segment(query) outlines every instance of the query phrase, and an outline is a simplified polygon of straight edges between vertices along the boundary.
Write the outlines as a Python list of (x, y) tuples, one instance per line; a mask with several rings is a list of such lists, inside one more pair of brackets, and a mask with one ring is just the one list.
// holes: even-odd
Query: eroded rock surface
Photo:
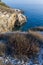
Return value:
[(26, 17), (23, 15), (21, 10), (17, 9), (13, 9), (8, 7), (2, 6), (0, 4), (0, 32), (5, 32), (12, 31), (12, 29), (16, 26), (20, 26), (26, 22)]

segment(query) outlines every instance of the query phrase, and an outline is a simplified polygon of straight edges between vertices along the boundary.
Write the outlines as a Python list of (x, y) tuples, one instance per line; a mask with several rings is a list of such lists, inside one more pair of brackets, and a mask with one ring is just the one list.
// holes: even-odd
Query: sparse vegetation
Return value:
[[(1, 33), (0, 33), (0, 58), (1, 56), (3, 57), (3, 56), (6, 56), (4, 57), (4, 61), (6, 60), (7, 63), (9, 61), (9, 57), (7, 61), (7, 56), (10, 56), (14, 58), (18, 58), (18, 59), (21, 59), (22, 56), (24, 61), (27, 56), (27, 58), (32, 58), (35, 57), (38, 53), (40, 51), (40, 48), (41, 46), (40, 45), (43, 44), (43, 35), (39, 34), (36, 31), (43, 31), (43, 27), (40, 28), (40, 27), (39, 28), (33, 28), (33, 29), (31, 29), (28, 32), (18, 32), (16, 31), (16, 32), (11, 32), (10, 33), (8, 32), (9, 30), (7, 31), (8, 33), (3, 33), (2, 30), (4, 30), (4, 28), (2, 28), (3, 26), (0, 24), (0, 26), (2, 26), (0, 29), (1, 30)], [(16, 9), (15, 10), (10, 8), (5, 3), (0, 2), (0, 10), (2, 14), (1, 15), (2, 15), (2, 17), (3, 17), (3, 14), (4, 14), (5, 17), (3, 18), (4, 22), (6, 22), (6, 20), (7, 20), (8, 23), (10, 21), (11, 22), (13, 21), (14, 22), (14, 17), (15, 17), (16, 20), (15, 20), (16, 24), (15, 27), (17, 27), (17, 25), (19, 26), (19, 23), (18, 22), (19, 22), (19, 20), (20, 20), (21, 23), (22, 25), (23, 20), (22, 20), (23, 17), (22, 17), (21, 13), (22, 14), (20, 10), (17, 10)], [(14, 23), (11, 23), (11, 24), (13, 24), (13, 25), (10, 25), (10, 23), (7, 24), (7, 27), (4, 26), (6, 28), (8, 27), (10, 29), (11, 28), (11, 31), (12, 31), (12, 29), (11, 26), (13, 26), (14, 25)], [(12, 16), (11, 15), (9, 16), (9, 14), (12, 14), (13, 13), (14, 14), (14, 12), (16, 12), (16, 14), (14, 16), (13, 15)], [(2, 62), (3, 60), (2, 61), (0, 60), (0, 65), (3, 65), (3, 63)], [(10, 61), (8, 64), (5, 65), (12, 65)], [(8, 21), (8, 18), (7, 17), (8, 16), (12, 18), (9, 18), (9, 21)], [(0, 18), (0, 21), (2, 21), (2, 18)], [(18, 16), (19, 13), (20, 15)], [(6, 16), (6, 14), (8, 15)], [(5, 18), (7, 19), (5, 20)], [(19, 17), (20, 19), (18, 19)], [(10, 27), (8, 27), (8, 26), (10, 26)], [(20, 12), (18, 13), (18, 12)], [(4, 24), (5, 25), (5, 23)], [(1, 29), (3, 29), (1, 30)], [(6, 32), (4, 31), (4, 32)], [(42, 46), (43, 47), (43, 45)], [(3, 13), (4, 12), (4, 13)], [(7, 12), (7, 13), (6, 13)], [(24, 16), (24, 15), (23, 15)], [(18, 17), (18, 18), (17, 17)], [(22, 18), (21, 17), (22, 17)], [(16, 18), (17, 18), (17, 19)], [(10, 19), (11, 19), (11, 20)], [(26, 20), (26, 19), (25, 19)], [(22, 22), (21, 21), (22, 21)], [(9, 24), (9, 25), (8, 24)], [(13, 27), (14, 28), (14, 27)], [(6, 29), (7, 30), (7, 29)], [(6, 59), (5, 58), (6, 58)]]
[(1, 2), (0, 1), (0, 6), (8, 7), (10, 7), (5, 4), (6, 3)]
[[(9, 54), (14, 57), (14, 55), (19, 55), (17, 56), (26, 55), (28, 57), (32, 57), (32, 56), (37, 54), (38, 53), (40, 49), (39, 45), (41, 45), (39, 43), (41, 42), (42, 44), (41, 40), (40, 40), (36, 37), (34, 37), (36, 36), (29, 33), (25, 33), (25, 34), (21, 32), (22, 33), (17, 33), (13, 32), (15, 33), (12, 33), (8, 34), (10, 33), (4, 34), (1, 35), (0, 33), (0, 39), (1, 37), (4, 41), (4, 38), (7, 39), (6, 46), (6, 52), (9, 56)], [(2, 49), (1, 52), (3, 52)], [(4, 48), (4, 50), (5, 50), (5, 49)]]

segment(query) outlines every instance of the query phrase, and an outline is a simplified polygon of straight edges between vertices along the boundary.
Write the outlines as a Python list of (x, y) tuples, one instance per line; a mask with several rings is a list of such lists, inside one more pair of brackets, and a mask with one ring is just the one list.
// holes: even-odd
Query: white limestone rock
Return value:
[[(14, 29), (16, 24), (18, 26), (23, 26), (21, 25), (24, 24), (26, 21), (26, 16), (23, 15), (21, 11), (22, 10), (17, 9), (7, 8), (2, 6), (2, 8), (0, 5), (0, 32), (5, 32), (12, 31), (13, 27)], [(20, 25), (18, 25), (18, 24), (19, 24)]]

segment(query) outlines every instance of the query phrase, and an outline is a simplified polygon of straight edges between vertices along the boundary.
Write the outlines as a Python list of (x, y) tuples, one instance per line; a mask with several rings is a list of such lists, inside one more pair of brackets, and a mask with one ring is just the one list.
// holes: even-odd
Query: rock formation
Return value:
[[(0, 34), (0, 64), (2, 64), (2, 65), (16, 65), (17, 64), (17, 65), (25, 65), (25, 63), (24, 62), (27, 62), (28, 63), (29, 62), (29, 58), (33, 58), (36, 57), (37, 55), (39, 55), (40, 48), (43, 48), (43, 36), (37, 33), (29, 31), (29, 32), (17, 32), (17, 31), (15, 32), (2, 33)], [(21, 61), (18, 61), (22, 59), (24, 61), (22, 62), (23, 64), (18, 64), (21, 63)], [(34, 60), (34, 62), (37, 62)], [(10, 57), (12, 57), (11, 59)], [(17, 63), (15, 64), (15, 62)], [(14, 60), (14, 63), (13, 63)], [(12, 58), (14, 58), (12, 59)], [(28, 62), (27, 61), (28, 60)], [(37, 35), (36, 34), (37, 34)], [(41, 37), (40, 36), (41, 36)], [(42, 46), (41, 46), (42, 45)], [(9, 56), (10, 56), (10, 57)], [(15, 60), (16, 59), (16, 60)], [(17, 62), (16, 61), (17, 61)]]
[(43, 31), (43, 26), (38, 26), (40, 27), (36, 27), (29, 29), (32, 31)]
[(0, 4), (0, 32), (5, 32), (12, 31), (12, 29), (16, 26), (20, 26), (24, 23), (26, 22), (26, 17), (22, 14), (21, 10), (17, 9), (13, 9), (8, 7), (2, 6)]
[[(5, 54), (6, 55), (7, 54), (7, 55), (10, 55), (14, 57), (14, 55), (18, 55), (18, 56), (20, 55), (21, 56), (21, 55), (26, 55), (27, 57), (31, 57), (32, 55), (36, 55), (39, 52), (41, 46), (40, 45), (41, 43), (43, 43), (43, 41), (42, 40), (43, 40), (43, 37), (42, 40), (40, 40), (41, 39), (39, 35), (39, 39), (38, 36), (37, 37), (35, 33), (34, 34), (30, 32), (10, 32), (10, 33), (6, 33), (6, 34), (2, 33), (0, 34), (0, 48), (1, 50), (0, 50), (0, 55), (4, 55)], [(1, 41), (1, 40), (3, 40)], [(38, 35), (38, 34), (37, 35)], [(43, 45), (42, 45), (43, 46)], [(2, 52), (2, 53), (1, 53)]]
[[(17, 59), (20, 59), (23, 58), (24, 61), (26, 61), (27, 60), (27, 58), (29, 59), (29, 58), (32, 58), (33, 57), (34, 58), (35, 56), (39, 54), (39, 51), (40, 51), (40, 47), (43, 48), (43, 35), (39, 34), (40, 33), (34, 32), (33, 30), (35, 29), (31, 29), (28, 32), (21, 32), (19, 31), (18, 33), (16, 30), (15, 32), (11, 32), (13, 28), (15, 29), (16, 26), (20, 26), (26, 22), (26, 17), (22, 14), (22, 11), (18, 9), (13, 9), (7, 6), (4, 4), (4, 7), (3, 4), (1, 3), (1, 5), (0, 5), (0, 65), (27, 65), (27, 64), (24, 64), (24, 62), (22, 62), (23, 64), (20, 64), (21, 63), (19, 60), (18, 64), (14, 64), (15, 62), (14, 58), (16, 58), (16, 60), (18, 61)], [(42, 28), (40, 28), (41, 31), (43, 29), (43, 27)], [(12, 58), (9, 58), (9, 55), (10, 57), (13, 57), (13, 59)], [(39, 30), (39, 27), (38, 30)], [(5, 32), (3, 33), (3, 32)], [(14, 63), (13, 62), (14, 61)], [(26, 58), (26, 59), (25, 58)], [(17, 63), (17, 62), (16, 63)]]

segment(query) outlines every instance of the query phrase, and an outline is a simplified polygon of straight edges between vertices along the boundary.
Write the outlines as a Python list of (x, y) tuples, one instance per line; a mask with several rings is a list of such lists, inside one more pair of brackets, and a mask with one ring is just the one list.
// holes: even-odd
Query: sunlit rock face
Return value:
[(18, 20), (21, 26), (26, 20), (26, 17), (20, 13), (19, 15), (18, 13)]
[(0, 32), (4, 32), (13, 31), (11, 30), (17, 26), (22, 26), (22, 23), (23, 25), (26, 21), (26, 16), (23, 15), (21, 11), (22, 10), (16, 9), (14, 9), (3, 6), (0, 6)]

